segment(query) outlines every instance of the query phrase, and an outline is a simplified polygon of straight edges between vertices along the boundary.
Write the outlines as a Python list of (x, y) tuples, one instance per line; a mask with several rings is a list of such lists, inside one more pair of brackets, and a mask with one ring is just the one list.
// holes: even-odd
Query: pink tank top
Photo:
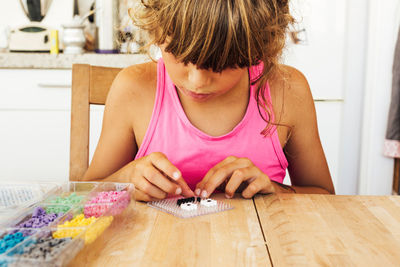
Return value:
[[(157, 69), (157, 87), (154, 107), (150, 122), (142, 144), (137, 152), (135, 160), (154, 152), (162, 152), (181, 172), (192, 191), (197, 183), (201, 181), (209, 169), (219, 162), (232, 155), (238, 157), (247, 157), (272, 180), (282, 183), (285, 176), (288, 163), (281, 147), (275, 125), (271, 130), (271, 134), (266, 137), (260, 134), (266, 124), (259, 114), (255, 97), (255, 85), (251, 86), (250, 91), (251, 93), (246, 113), (238, 125), (230, 132), (222, 136), (215, 137), (204, 133), (191, 124), (182, 107), (176, 90), (165, 68), (164, 62), (160, 58)], [(250, 80), (261, 72), (262, 65), (249, 68)], [(268, 101), (270, 101), (270, 94), (269, 85), (267, 84), (266, 92)], [(272, 115), (272, 122), (275, 117)]]

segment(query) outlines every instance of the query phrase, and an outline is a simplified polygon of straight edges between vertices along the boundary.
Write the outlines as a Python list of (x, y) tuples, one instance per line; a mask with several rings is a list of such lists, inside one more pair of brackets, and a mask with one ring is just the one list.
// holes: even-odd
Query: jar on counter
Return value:
[(85, 42), (86, 42), (84, 31), (85, 26), (82, 24), (82, 20), (78, 17), (75, 19), (74, 17), (74, 19), (71, 23), (62, 25), (63, 27), (63, 35), (64, 53), (67, 54), (82, 54), (84, 51)]

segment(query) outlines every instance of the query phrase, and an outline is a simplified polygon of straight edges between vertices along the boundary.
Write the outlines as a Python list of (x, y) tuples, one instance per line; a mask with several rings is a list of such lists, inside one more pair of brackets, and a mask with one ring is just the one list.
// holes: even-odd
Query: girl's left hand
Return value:
[(227, 198), (232, 198), (234, 194), (243, 182), (247, 182), (247, 187), (242, 192), (242, 196), (245, 198), (252, 198), (257, 193), (264, 193), (264, 194), (276, 192), (276, 187), (271, 181), (269, 177), (258, 168), (247, 158), (240, 158), (233, 156), (229, 156), (209, 170), (201, 182), (196, 185), (195, 195), (207, 198), (213, 193), (216, 188), (226, 183), (225, 190), (225, 194)]

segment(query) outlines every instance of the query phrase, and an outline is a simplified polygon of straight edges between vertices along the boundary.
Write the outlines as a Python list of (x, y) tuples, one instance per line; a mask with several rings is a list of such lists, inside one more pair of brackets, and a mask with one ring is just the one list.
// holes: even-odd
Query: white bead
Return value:
[(201, 205), (208, 207), (212, 207), (217, 205), (217, 201), (212, 199), (202, 199), (200, 202)]
[(180, 205), (181, 209), (188, 211), (197, 210), (197, 204), (191, 203), (184, 203)]

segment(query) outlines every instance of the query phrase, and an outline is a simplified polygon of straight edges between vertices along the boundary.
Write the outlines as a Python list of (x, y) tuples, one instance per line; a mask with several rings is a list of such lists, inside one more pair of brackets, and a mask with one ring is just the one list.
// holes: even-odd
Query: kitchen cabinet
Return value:
[[(9, 181), (27, 180), (32, 181), (48, 180), (53, 181), (68, 181), (69, 167), (70, 119), (71, 89), (71, 70), (59, 70), (47, 69), (43, 70), (11, 69), (0, 69), (0, 170), (0, 180)], [(99, 128), (95, 126), (90, 130), (94, 132), (101, 132), (101, 123)], [(92, 114), (98, 114), (95, 107)], [(95, 150), (91, 146), (91, 151)]]
[(23, 180), (32, 181), (48, 180), (53, 181), (64, 181), (68, 179), (69, 159), (70, 104), (71, 98), (70, 86), (71, 82), (71, 70), (0, 69), (0, 170), (0, 180), (13, 181)]
[(0, 170), (0, 181), (16, 181), (20, 180), (29, 181), (65, 181), (68, 179), (69, 159), (69, 138), (70, 112), (67, 110), (36, 110), (0, 110)]

